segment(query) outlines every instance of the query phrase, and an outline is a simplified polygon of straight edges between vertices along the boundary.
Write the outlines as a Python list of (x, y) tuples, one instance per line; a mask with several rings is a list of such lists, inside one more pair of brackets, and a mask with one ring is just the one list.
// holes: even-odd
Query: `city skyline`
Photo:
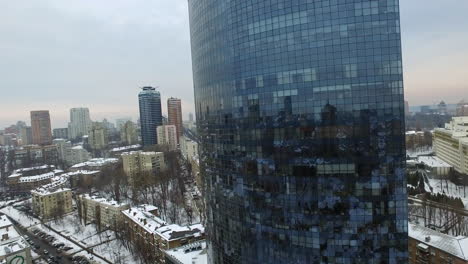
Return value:
[[(82, 1), (70, 4), (54, 0), (25, 2), (1, 2), (0, 14), (6, 23), (0, 25), (0, 32), (6, 38), (0, 45), (0, 70), (5, 73), (0, 83), (3, 98), (2, 109), (9, 109), (0, 113), (0, 127), (5, 127), (19, 120), (28, 120), (29, 110), (49, 110), (53, 127), (66, 127), (70, 107), (89, 107), (92, 120), (112, 119), (131, 115), (135, 120), (138, 115), (138, 103), (133, 97), (143, 85), (160, 86), (163, 113), (167, 115), (165, 103), (169, 97), (181, 98), (185, 111), (183, 115), (186, 120), (190, 112), (194, 112), (190, 48), (187, 5), (186, 1), (116, 1), (110, 6), (105, 2)], [(448, 103), (456, 103), (465, 97), (468, 78), (463, 72), (468, 62), (463, 60), (468, 54), (468, 35), (462, 34), (468, 25), (463, 12), (468, 6), (467, 2), (452, 0), (442, 2), (434, 0), (428, 1), (416, 0), (401, 2), (404, 77), (405, 75), (405, 98), (412, 105), (430, 104), (443, 100)], [(450, 16), (439, 10), (449, 10)], [(419, 7), (422, 2), (425, 6), (424, 10)], [(91, 55), (93, 64), (88, 63)]]

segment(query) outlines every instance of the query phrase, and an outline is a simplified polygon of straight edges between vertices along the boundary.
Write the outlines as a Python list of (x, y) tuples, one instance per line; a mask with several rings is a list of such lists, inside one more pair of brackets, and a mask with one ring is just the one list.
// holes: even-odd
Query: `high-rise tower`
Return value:
[(182, 135), (183, 131), (182, 132), (183, 127), (181, 103), (181, 99), (171, 97), (167, 100), (168, 114), (168, 123), (169, 125), (173, 125), (176, 127), (177, 141), (179, 143), (179, 139)]
[(90, 118), (90, 113), (88, 108), (85, 108), (81, 107), (79, 108), (74, 108), (70, 109), (70, 121), (68, 126), (69, 138), (71, 139), (75, 139), (83, 136), (88, 134), (88, 132), (92, 125), (92, 122)]
[(143, 87), (141, 92), (138, 94), (140, 116), (141, 130), (142, 146), (148, 146), (157, 144), (157, 134), (156, 127), (162, 125), (161, 97), (159, 92), (155, 88), (151, 87)]
[(31, 119), (32, 141), (33, 144), (44, 145), (50, 145), (52, 142), (52, 135), (51, 126), (50, 115), (48, 110), (42, 110), (40, 111), (31, 111), (30, 113)]
[(201, 171), (204, 178), (207, 210), (208, 252), (211, 263), (407, 263), (407, 203), (405, 167), (403, 78), (398, 0), (261, 0), (255, 1), (233, 0), (189, 0), (195, 97), (198, 131), (200, 135)]

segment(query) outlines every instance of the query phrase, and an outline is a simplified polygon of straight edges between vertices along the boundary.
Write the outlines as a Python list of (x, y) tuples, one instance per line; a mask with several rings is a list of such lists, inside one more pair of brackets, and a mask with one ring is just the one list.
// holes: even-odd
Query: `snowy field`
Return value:
[(460, 198), (465, 206), (465, 209), (468, 209), (468, 187), (460, 186), (455, 185), (454, 183), (448, 180), (433, 179), (429, 179), (429, 184), (431, 188), (432, 186), (432, 192), (434, 193), (438, 193), (445, 194), (452, 197)]

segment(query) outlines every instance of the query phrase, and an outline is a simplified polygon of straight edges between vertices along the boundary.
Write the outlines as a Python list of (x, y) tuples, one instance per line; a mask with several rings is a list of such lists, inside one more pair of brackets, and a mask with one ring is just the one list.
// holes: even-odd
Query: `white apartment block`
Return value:
[(180, 149), (182, 154), (185, 158), (189, 160), (196, 159), (198, 156), (198, 145), (196, 142), (189, 139), (185, 137), (181, 137), (180, 140)]
[(87, 135), (88, 131), (91, 127), (91, 121), (90, 117), (89, 110), (88, 108), (74, 108), (70, 109), (70, 121), (68, 126), (69, 130), (69, 139), (73, 139)]
[(72, 212), (73, 209), (72, 204), (72, 194), (71, 189), (65, 188), (41, 188), (43, 187), (31, 191), (32, 197), (32, 204), (33, 212), (42, 219), (50, 219), (55, 217), (59, 217), (65, 214)]
[(127, 175), (129, 184), (133, 185), (135, 182), (135, 178), (143, 173), (154, 172), (162, 171), (166, 169), (166, 165), (163, 152), (151, 152), (135, 151), (130, 152), (126, 152), (121, 155), (123, 163), (123, 168), (126, 175)]
[(462, 117), (453, 117), (451, 122), (446, 124), (444, 128), (439, 128), (434, 131), (433, 140), (433, 146), (436, 156), (454, 167), (454, 169), (460, 173), (468, 174), (468, 119), (467, 115)]
[(177, 130), (175, 125), (165, 125), (161, 126), (157, 126), (157, 141), (158, 145), (167, 145), (169, 146), (171, 150), (173, 150), (177, 149)]
[(128, 204), (120, 203), (103, 198), (102, 197), (92, 196), (88, 194), (84, 194), (79, 196), (79, 205), (81, 209), (81, 216), (85, 223), (89, 223), (91, 222), (99, 225), (103, 229), (109, 228), (114, 230), (119, 227), (122, 220), (122, 211), (130, 208)]

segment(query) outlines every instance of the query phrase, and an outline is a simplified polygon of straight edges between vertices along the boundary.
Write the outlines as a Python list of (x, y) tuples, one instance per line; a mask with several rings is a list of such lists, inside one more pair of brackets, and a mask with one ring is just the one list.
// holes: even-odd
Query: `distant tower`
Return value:
[(409, 103), (408, 101), (405, 101), (405, 109), (404, 107), (405, 112), (405, 116), (410, 116), (410, 112)]
[(167, 102), (168, 112), (168, 124), (170, 125), (174, 125), (176, 128), (177, 139), (177, 143), (179, 143), (179, 139), (182, 135), (182, 128), (183, 130), (182, 121), (182, 120), (181, 100), (177, 98), (171, 98), (173, 97), (169, 98)]
[(75, 139), (82, 136), (87, 135), (88, 132), (91, 127), (92, 123), (90, 117), (89, 109), (88, 108), (84, 108), (80, 107), (82, 108), (74, 108), (70, 109), (70, 121), (68, 126), (69, 128), (68, 130), (70, 139)]
[(32, 144), (45, 145), (50, 145), (52, 142), (52, 136), (50, 116), (49, 111), (45, 110), (41, 111), (30, 111), (31, 118), (32, 138)]
[(189, 113), (189, 122), (193, 122), (194, 121), (194, 117), (193, 113)]
[(157, 145), (157, 136), (156, 127), (162, 125), (161, 97), (159, 92), (153, 87), (143, 87), (141, 91), (138, 96), (139, 100), (139, 106), (141, 127), (141, 131), (142, 145), (144, 146)]

